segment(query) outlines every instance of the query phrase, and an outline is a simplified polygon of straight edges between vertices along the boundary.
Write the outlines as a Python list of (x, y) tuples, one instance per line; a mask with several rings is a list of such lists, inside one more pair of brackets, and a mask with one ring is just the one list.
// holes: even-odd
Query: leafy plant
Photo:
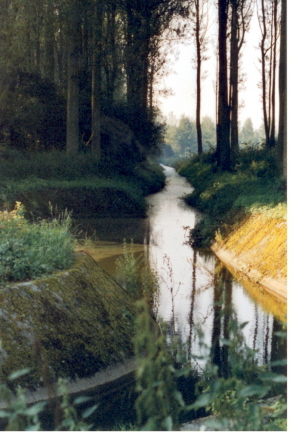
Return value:
[(149, 312), (149, 308), (144, 300), (139, 303), (139, 313), (137, 317), (137, 329), (134, 342), (137, 361), (136, 378), (136, 388), (138, 395), (135, 405), (136, 409), (138, 426), (143, 430), (178, 430), (179, 424), (179, 414), (184, 406), (184, 402), (181, 393), (177, 390), (176, 379), (178, 374), (174, 366), (172, 358), (168, 352), (164, 332), (160, 332), (160, 327), (153, 320)]
[(55, 218), (51, 221), (41, 221), (37, 223), (29, 224), (24, 217), (24, 207), (17, 201), (15, 209), (11, 212), (0, 212), (0, 281), (24, 280), (34, 278), (60, 270), (67, 268), (72, 264), (73, 260), (74, 246), (75, 242), (72, 236), (69, 232), (71, 222), (69, 214), (65, 212), (61, 217)]
[[(267, 366), (258, 366), (254, 361), (255, 352), (246, 345), (242, 332), (247, 323), (239, 326), (235, 318), (231, 320), (229, 331), (230, 335), (228, 340), (221, 338), (221, 345), (228, 348), (229, 373), (226, 377), (220, 376), (218, 368), (212, 361), (208, 362), (201, 380), (196, 387), (196, 399), (194, 403), (188, 406), (187, 410), (197, 410), (205, 408), (207, 412), (217, 416), (206, 421), (206, 426), (215, 430), (285, 430), (280, 428), (286, 421), (286, 386), (286, 375), (272, 372), (272, 367), (278, 365), (285, 365), (287, 361), (281, 360)], [(266, 398), (275, 394), (279, 395), (278, 402), (274, 408), (265, 409)], [(285, 331), (280, 337), (286, 337)]]
[[(5, 424), (5, 430), (33, 430), (37, 431), (42, 430), (42, 423), (40, 418), (45, 409), (48, 409), (48, 403), (43, 401), (28, 405), (24, 391), (21, 387), (17, 388), (16, 396), (12, 392), (7, 385), (1, 384), (0, 389), (2, 407), (0, 411), (0, 418)], [(96, 404), (82, 410), (80, 415), (75, 407), (81, 404), (87, 403), (92, 399), (89, 397), (81, 396), (77, 397), (71, 402), (69, 397), (66, 380), (59, 378), (58, 385), (59, 394), (61, 394), (61, 401), (57, 406), (59, 413), (59, 417), (54, 419), (59, 421), (55, 425), (55, 430), (85, 431), (92, 429), (93, 424), (87, 423), (87, 419), (92, 415), (97, 408)], [(29, 369), (22, 369), (11, 374), (9, 377), (10, 383), (21, 376), (27, 375), (30, 371)]]

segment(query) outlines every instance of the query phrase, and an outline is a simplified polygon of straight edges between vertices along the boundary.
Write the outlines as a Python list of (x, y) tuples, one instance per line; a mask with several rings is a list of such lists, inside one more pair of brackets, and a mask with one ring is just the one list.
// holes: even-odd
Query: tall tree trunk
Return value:
[(266, 15), (265, 12), (265, 0), (261, 0), (261, 16), (259, 17), (259, 21), (262, 35), (260, 44), (261, 58), (261, 65), (262, 87), (262, 97), (263, 115), (264, 123), (265, 139), (265, 143), (266, 147), (269, 147), (269, 124), (267, 108), (267, 89), (266, 66), (266, 55), (267, 53), (265, 45), (267, 37)]
[(101, 0), (96, 0), (94, 6), (93, 33), (93, 44), (92, 67), (92, 84), (91, 107), (92, 122), (91, 127), (91, 148), (93, 156), (99, 161), (101, 158), (101, 90), (101, 81), (102, 79), (101, 68), (102, 24), (103, 13)]
[(54, 7), (52, 0), (47, 0), (45, 4), (44, 32), (44, 42), (45, 46), (44, 53), (44, 76), (50, 80), (54, 82), (54, 72), (55, 68), (54, 61), (54, 43), (55, 45), (54, 36), (54, 11), (53, 7)]
[(79, 89), (80, 57), (80, 11), (78, 5), (78, 0), (71, 2), (69, 12), (70, 16), (71, 28), (68, 28), (68, 33), (67, 37), (68, 41), (67, 64), (67, 111), (66, 134), (66, 150), (68, 154), (77, 154), (79, 147)]
[(195, 1), (196, 25), (195, 33), (196, 39), (196, 55), (197, 53), (196, 63), (196, 119), (197, 138), (198, 146), (198, 154), (201, 155), (203, 150), (202, 145), (202, 141), (201, 118), (201, 73), (202, 55), (201, 51), (200, 30), (200, 19), (199, 0)]
[(238, 80), (239, 60), (238, 37), (239, 22), (238, 21), (238, 0), (233, 0), (232, 3), (231, 35), (230, 67), (230, 96), (231, 118), (231, 156), (234, 163), (235, 156), (239, 149), (238, 128)]
[(287, 21), (287, 0), (282, 0), (281, 19), (280, 51), (279, 76), (279, 122), (278, 145), (277, 149), (278, 161), (281, 168), (282, 173), (286, 178), (287, 172)]
[(107, 36), (106, 40), (108, 53), (107, 60), (104, 65), (104, 69), (106, 80), (106, 87), (107, 103), (111, 106), (113, 105), (114, 97), (115, 81), (117, 76), (118, 62), (118, 54), (116, 45), (116, 25), (115, 21), (116, 13), (116, 7), (117, 7), (115, 3), (110, 3), (107, 7)]
[(274, 147), (276, 143), (275, 135), (276, 111), (276, 53), (277, 49), (278, 27), (278, 0), (274, 0), (273, 5), (273, 12), (272, 35), (272, 49), (271, 53), (272, 59), (272, 66), (271, 77), (272, 75), (271, 84), (271, 118), (270, 125), (269, 146)]
[(220, 168), (224, 170), (229, 170), (231, 162), (230, 159), (230, 126), (228, 98), (227, 75), (227, 18), (228, 0), (218, 0), (218, 8), (219, 28), (218, 32), (219, 50), (219, 66), (218, 87), (219, 91), (218, 102), (218, 113), (217, 136), (217, 161)]

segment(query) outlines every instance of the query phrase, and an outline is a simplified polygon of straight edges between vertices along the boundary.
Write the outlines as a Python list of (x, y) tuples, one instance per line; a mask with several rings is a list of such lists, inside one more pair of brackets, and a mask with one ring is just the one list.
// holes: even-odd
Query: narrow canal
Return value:
[[(208, 347), (220, 336), (228, 335), (226, 329), (231, 316), (223, 316), (229, 313), (225, 306), (233, 306), (238, 323), (248, 322), (244, 330), (245, 340), (249, 347), (257, 350), (256, 359), (259, 364), (267, 363), (283, 354), (278, 352), (279, 346), (274, 334), (280, 327), (285, 305), (263, 293), (257, 296), (259, 288), (246, 283), (246, 287), (224, 267), (210, 250), (201, 250), (191, 247), (188, 243), (189, 232), (203, 216), (183, 202), (182, 197), (193, 190), (185, 179), (177, 174), (173, 168), (164, 167), (167, 183), (165, 189), (148, 197), (149, 210), (147, 219), (127, 219), (94, 219), (82, 224), (90, 236), (94, 231), (97, 239), (93, 253), (103, 267), (111, 274), (115, 274), (115, 262), (122, 253), (123, 241), (133, 241), (135, 254), (146, 254), (158, 273), (160, 284), (160, 291), (158, 308), (159, 316), (168, 323), (168, 332), (171, 336), (175, 334), (186, 347), (190, 356), (199, 353), (199, 341), (195, 330), (198, 325), (203, 331), (204, 344)], [(203, 368), (205, 360), (197, 360), (194, 365), (199, 371)], [(221, 347), (219, 346), (219, 358), (215, 360), (221, 363)]]
[[(222, 337), (229, 338), (228, 328), (232, 318), (230, 306), (234, 309), (238, 324), (247, 323), (243, 331), (247, 345), (256, 350), (256, 361), (260, 365), (285, 357), (284, 346), (280, 345), (279, 340), (274, 333), (282, 328), (282, 322), (285, 318), (286, 304), (277, 300), (247, 281), (243, 283), (236, 279), (209, 249), (203, 250), (193, 248), (188, 244), (189, 232), (203, 216), (185, 204), (181, 197), (193, 190), (189, 183), (169, 167), (163, 167), (168, 182), (163, 190), (148, 197), (149, 210), (147, 218), (103, 218), (79, 221), (80, 226), (88, 235), (95, 237), (94, 246), (90, 251), (93, 256), (107, 272), (115, 276), (116, 261), (123, 254), (123, 242), (133, 242), (133, 251), (138, 256), (144, 253), (158, 273), (160, 284), (158, 307), (158, 314), (167, 323), (168, 335), (171, 341), (174, 335), (185, 350), (197, 374), (201, 374), (206, 362), (209, 347), (214, 346), (214, 361), (223, 371), (227, 363), (227, 353), (220, 341)], [(133, 404), (136, 396), (131, 385), (128, 389), (116, 392), (115, 398), (104, 399), (98, 412), (97, 423), (105, 430), (112, 430), (119, 424), (131, 424), (135, 419)], [(198, 338), (197, 326), (201, 328), (203, 335), (203, 341)], [(192, 381), (190, 391), (194, 395), (194, 385)]]

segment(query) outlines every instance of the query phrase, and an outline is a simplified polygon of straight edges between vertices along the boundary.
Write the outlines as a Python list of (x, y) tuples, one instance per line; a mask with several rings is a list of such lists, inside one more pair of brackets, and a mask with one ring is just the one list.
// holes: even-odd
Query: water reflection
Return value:
[[(257, 350), (257, 364), (263, 364), (283, 355), (279, 353), (284, 349), (273, 333), (280, 325), (274, 314), (279, 318), (284, 317), (282, 313), (276, 313), (276, 300), (271, 298), (270, 307), (264, 301), (266, 296), (260, 286), (246, 290), (242, 284), (234, 278), (228, 269), (221, 264), (211, 251), (201, 251), (194, 249), (187, 244), (189, 231), (202, 216), (183, 202), (182, 196), (192, 191), (192, 187), (171, 168), (165, 167), (167, 185), (164, 190), (147, 198), (150, 206), (148, 219), (113, 219), (88, 221), (90, 230), (95, 230), (100, 241), (97, 251), (102, 258), (100, 261), (107, 271), (113, 272), (115, 260), (122, 251), (122, 239), (133, 240), (138, 253), (144, 252), (157, 269), (160, 280), (159, 314), (168, 324), (168, 332), (170, 339), (176, 334), (182, 344), (187, 344), (189, 357), (206, 353), (205, 347), (212, 347), (213, 361), (219, 365), (221, 376), (227, 376), (227, 347), (221, 344), (221, 338), (229, 339), (229, 324), (232, 316), (229, 311), (232, 306), (236, 313), (238, 323), (249, 322), (243, 330), (246, 343), (250, 347)], [(205, 360), (199, 358), (193, 363), (199, 371), (204, 367)], [(203, 340), (201, 341), (196, 331), (197, 326), (203, 330)], [(106, 245), (106, 251), (103, 256), (103, 241), (117, 242)], [(114, 254), (108, 253), (112, 246)]]
[[(277, 348), (273, 336), (275, 319), (272, 313), (268, 313), (260, 304), (255, 302), (243, 287), (210, 251), (199, 251), (190, 247), (186, 242), (189, 231), (200, 218), (200, 214), (184, 204), (180, 197), (192, 190), (189, 184), (170, 168), (165, 168), (168, 179), (168, 185), (164, 191), (150, 197), (149, 202), (151, 206), (147, 236), (148, 252), (151, 260), (155, 264), (161, 278), (161, 286), (159, 314), (163, 319), (169, 323), (169, 332), (170, 338), (175, 332), (182, 343), (187, 344), (189, 357), (195, 354), (204, 354), (204, 347), (212, 347), (212, 354), (214, 362), (218, 364), (221, 376), (227, 376), (227, 346), (220, 343), (222, 338), (229, 339), (229, 326), (231, 318), (231, 308), (235, 309), (237, 321), (241, 324), (248, 321), (243, 330), (245, 340), (248, 346), (257, 350), (256, 362), (263, 365), (271, 360), (272, 354)], [(196, 366), (199, 370), (203, 368), (205, 361), (197, 358)], [(200, 327), (204, 332), (202, 341), (197, 334), (196, 327)]]

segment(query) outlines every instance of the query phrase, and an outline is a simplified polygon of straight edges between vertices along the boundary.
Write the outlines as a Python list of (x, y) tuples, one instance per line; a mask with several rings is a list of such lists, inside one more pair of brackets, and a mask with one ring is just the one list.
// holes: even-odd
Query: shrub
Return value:
[(187, 178), (195, 188), (193, 192), (184, 197), (185, 201), (190, 205), (195, 207), (207, 216), (192, 230), (192, 240), (199, 246), (206, 246), (214, 237), (216, 227), (229, 220), (233, 224), (231, 215), (244, 214), (250, 212), (261, 211), (269, 214), (286, 214), (284, 210), (276, 212), (270, 211), (281, 203), (286, 204), (286, 187), (284, 179), (278, 179), (277, 163), (273, 153), (266, 150), (249, 148), (239, 152), (234, 170), (230, 172), (224, 172), (216, 169), (211, 155), (196, 156), (180, 165), (178, 172)]
[(57, 219), (48, 222), (44, 221), (37, 223), (30, 224), (24, 219), (23, 215), (24, 209), (18, 201), (15, 208), (12, 212), (0, 212), (0, 281), (24, 280), (34, 278), (60, 270), (67, 268), (73, 263), (74, 242), (73, 237), (69, 234), (70, 222), (70, 216), (66, 213)]

